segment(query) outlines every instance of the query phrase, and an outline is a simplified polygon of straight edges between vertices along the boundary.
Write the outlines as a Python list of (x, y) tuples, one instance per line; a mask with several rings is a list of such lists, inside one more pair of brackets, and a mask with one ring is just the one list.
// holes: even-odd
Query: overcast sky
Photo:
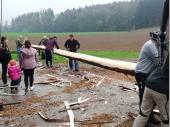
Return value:
[(8, 20), (9, 21), (13, 18), (11, 17), (15, 17), (24, 13), (30, 12), (37, 11), (44, 9), (51, 8), (53, 9), (55, 13), (59, 13), (66, 10), (67, 9), (77, 8), (80, 7), (84, 7), (88, 5), (102, 4), (109, 3), (116, 1), (126, 1), (124, 0), (3, 0), (3, 16), (4, 20)]

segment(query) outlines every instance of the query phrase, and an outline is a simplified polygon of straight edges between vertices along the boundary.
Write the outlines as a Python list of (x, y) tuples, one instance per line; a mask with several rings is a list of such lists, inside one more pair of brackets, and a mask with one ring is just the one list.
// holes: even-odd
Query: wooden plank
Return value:
[(65, 103), (65, 106), (67, 110), (69, 116), (70, 122), (70, 127), (74, 127), (74, 115), (72, 110), (68, 101), (63, 102)]
[(12, 94), (4, 93), (0, 93), (0, 96), (25, 96), (26, 94), (27, 93), (23, 94)]

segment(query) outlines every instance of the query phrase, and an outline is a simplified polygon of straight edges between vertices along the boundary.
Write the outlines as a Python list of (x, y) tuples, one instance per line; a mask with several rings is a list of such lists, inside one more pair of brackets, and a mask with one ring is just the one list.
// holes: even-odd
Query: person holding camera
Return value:
[(160, 63), (160, 60), (158, 52), (159, 42), (158, 44), (158, 39), (155, 33), (153, 32), (150, 33), (151, 40), (147, 41), (142, 48), (140, 54), (139, 59), (136, 66), (135, 71), (135, 76), (139, 89), (139, 106), (141, 106), (144, 90), (145, 88), (146, 80), (149, 75), (153, 70), (154, 66)]
[[(160, 111), (161, 125), (161, 127), (168, 127), (169, 125), (169, 68), (164, 69), (164, 60), (162, 64), (162, 62), (156, 66), (147, 78), (145, 84), (145, 89), (141, 104), (140, 108), (140, 112), (133, 125), (133, 127), (144, 127), (146, 124), (149, 118), (152, 113), (153, 109), (157, 106), (159, 111)], [(156, 33), (155, 36), (156, 37), (160, 38), (160, 34), (162, 36), (161, 34)], [(165, 63), (170, 60), (164, 59), (166, 61)], [(168, 49), (167, 52), (169, 52), (169, 50), (167, 46), (166, 48)], [(168, 55), (169, 57), (169, 53), (167, 53)], [(165, 49), (160, 49), (163, 50)], [(168, 42), (167, 40), (166, 42)], [(168, 58), (167, 56), (166, 58)], [(162, 59), (162, 56), (161, 57)], [(169, 63), (168, 64), (169, 66)]]

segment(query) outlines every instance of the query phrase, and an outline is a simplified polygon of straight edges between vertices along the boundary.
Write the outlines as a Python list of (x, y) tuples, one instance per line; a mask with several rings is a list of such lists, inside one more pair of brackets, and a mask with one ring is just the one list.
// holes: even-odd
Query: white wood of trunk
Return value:
[[(58, 49), (54, 49), (54, 53), (61, 56), (69, 58), (77, 59), (79, 61), (90, 64), (96, 66), (108, 69), (119, 72), (126, 74), (132, 75), (134, 76), (135, 69), (136, 63), (129, 62), (117, 60), (114, 60), (106, 58), (102, 58), (94, 56), (78, 53), (75, 53), (63, 50)], [(44, 50), (45, 48), (44, 46), (32, 45), (32, 47), (40, 50)]]

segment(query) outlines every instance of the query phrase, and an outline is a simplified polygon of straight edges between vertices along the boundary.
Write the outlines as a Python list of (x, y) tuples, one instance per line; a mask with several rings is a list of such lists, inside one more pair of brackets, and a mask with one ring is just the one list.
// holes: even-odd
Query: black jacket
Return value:
[(48, 41), (48, 39), (43, 39), (39, 42), (39, 45), (47, 46), (46, 45)]
[(80, 47), (80, 43), (76, 40), (75, 39), (72, 41), (69, 39), (68, 39), (65, 44), (66, 45), (64, 45), (66, 49), (67, 49), (71, 52), (76, 52), (78, 48), (79, 50)]
[(166, 95), (169, 96), (169, 71), (164, 72), (161, 67), (161, 66), (157, 68), (149, 75), (149, 77), (147, 79), (146, 83), (146, 87), (147, 87), (155, 91)]
[(12, 59), (10, 51), (7, 45), (3, 45), (1, 46), (0, 47), (0, 63), (4, 64), (8, 64), (11, 59)]

